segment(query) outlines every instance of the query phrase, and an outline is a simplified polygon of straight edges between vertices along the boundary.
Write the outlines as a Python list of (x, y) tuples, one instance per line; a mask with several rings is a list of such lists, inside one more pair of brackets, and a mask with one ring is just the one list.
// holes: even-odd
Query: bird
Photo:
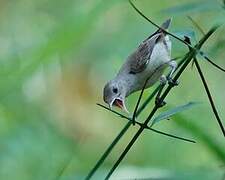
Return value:
[[(152, 34), (143, 41), (140, 44), (127, 58), (114, 78), (107, 82), (103, 90), (103, 98), (104, 102), (108, 104), (110, 109), (114, 106), (116, 106), (128, 113), (130, 112), (127, 109), (125, 101), (127, 97), (133, 93), (138, 91), (142, 89), (145, 84), (145, 89), (150, 87), (154, 85), (159, 80), (161, 84), (165, 84), (167, 80), (171, 79), (172, 75), (177, 67), (177, 62), (171, 59), (171, 42), (168, 34), (165, 32), (169, 27), (171, 23), (171, 19), (167, 19), (160, 27), (157, 31)], [(171, 69), (169, 76), (163, 75), (164, 71), (168, 65)]]

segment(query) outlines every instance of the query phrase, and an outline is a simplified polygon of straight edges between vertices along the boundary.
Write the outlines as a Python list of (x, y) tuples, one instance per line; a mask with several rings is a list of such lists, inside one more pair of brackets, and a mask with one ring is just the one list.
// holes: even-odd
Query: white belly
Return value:
[[(148, 77), (149, 79), (146, 88), (150, 87), (156, 83), (154, 82), (157, 82), (163, 73), (165, 68), (167, 67), (168, 63), (171, 59), (170, 57), (170, 53), (167, 52), (169, 51), (165, 48), (165, 44), (162, 43), (164, 42), (159, 42), (161, 43), (157, 43), (154, 48), (148, 64), (148, 65), (144, 71), (136, 74), (135, 83), (139, 85), (135, 86), (138, 87), (134, 90), (136, 91), (142, 89), (145, 82)], [(170, 44), (168, 44), (169, 49), (170, 51)]]

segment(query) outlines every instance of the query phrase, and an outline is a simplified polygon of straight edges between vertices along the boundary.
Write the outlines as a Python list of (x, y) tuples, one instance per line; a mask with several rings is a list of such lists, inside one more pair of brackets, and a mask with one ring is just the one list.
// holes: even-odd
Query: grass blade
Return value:
[(106, 150), (101, 157), (97, 162), (90, 172), (88, 174), (86, 178), (84, 179), (87, 180), (91, 179), (91, 178), (97, 170), (108, 156), (117, 143), (126, 132), (128, 130), (132, 123), (132, 121), (128, 121), (127, 123), (117, 136)]
[(225, 69), (222, 67), (218, 65), (211, 60), (210, 60), (208, 56), (206, 56), (204, 52), (201, 51), (199, 54), (205, 59), (212, 65), (216, 68), (223, 72), (225, 72)]
[(195, 64), (199, 74), (202, 82), (204, 86), (206, 92), (211, 106), (214, 114), (216, 118), (222, 132), (224, 137), (225, 137), (225, 130), (221, 119), (220, 118), (219, 114), (218, 113), (214, 102), (211, 94), (206, 81), (200, 66), (196, 58), (195, 57), (194, 62)]
[[(115, 114), (120, 116), (120, 117), (128, 120), (128, 122), (125, 126), (121, 132), (119, 137), (117, 137), (109, 147), (100, 160), (89, 174), (90, 174), (87, 178), (91, 177), (96, 169), (98, 168), (107, 156), (111, 151), (111, 148), (117, 143), (116, 140), (120, 140), (117, 138), (121, 138), (126, 131), (130, 126), (132, 121), (132, 119), (123, 115), (122, 114), (115, 111), (103, 105), (99, 104), (96, 104), (99, 106), (109, 111), (110, 111)], [(167, 133), (154, 129), (150, 127), (146, 126), (144, 128), (152, 131), (159, 134), (173, 138), (189, 142), (196, 143), (194, 140), (192, 140), (185, 138), (177, 136)], [(136, 124), (140, 125), (138, 126), (143, 126), (143, 124), (137, 121), (136, 120)]]
[(130, 5), (134, 8), (136, 12), (140, 15), (150, 23), (159, 29), (160, 29), (164, 32), (168, 34), (172, 37), (176, 39), (184, 44), (186, 44), (188, 47), (193, 48), (193, 47), (182, 39), (171, 33), (164, 29), (163, 29), (158, 25), (151, 20), (146, 16), (135, 6), (131, 0), (129, 0)]
[(196, 143), (196, 141), (181, 137), (170, 134), (157, 130), (150, 127), (148, 127), (146, 128), (152, 131), (160, 134), (165, 135), (169, 137), (177, 139), (182, 140), (187, 142)]
[[(211, 60), (209, 58), (204, 52), (200, 51), (199, 54), (212, 65), (223, 72), (225, 72), (225, 69), (215, 63)], [(190, 16), (187, 16), (188, 18), (196, 28), (200, 31), (202, 35), (205, 35), (205, 33), (203, 29), (204, 28), (200, 28), (202, 27)], [(192, 37), (190, 36), (186, 36), (189, 37), (192, 39)]]
[(167, 119), (176, 114), (190, 109), (199, 104), (199, 102), (190, 102), (184, 105), (178, 106), (162, 113), (153, 119), (152, 123), (150, 127), (152, 127), (154, 124), (166, 119)]

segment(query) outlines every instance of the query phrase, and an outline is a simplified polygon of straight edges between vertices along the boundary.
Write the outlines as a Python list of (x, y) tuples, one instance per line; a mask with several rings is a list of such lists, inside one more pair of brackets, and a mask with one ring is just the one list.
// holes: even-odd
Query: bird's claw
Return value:
[(160, 98), (156, 98), (155, 101), (155, 105), (159, 107), (160, 108), (166, 105), (166, 102), (161, 100)]
[(180, 85), (179, 84), (179, 81), (175, 80), (177, 81), (175, 81), (171, 78), (166, 79), (168, 80), (168, 84), (173, 87), (176, 86)]

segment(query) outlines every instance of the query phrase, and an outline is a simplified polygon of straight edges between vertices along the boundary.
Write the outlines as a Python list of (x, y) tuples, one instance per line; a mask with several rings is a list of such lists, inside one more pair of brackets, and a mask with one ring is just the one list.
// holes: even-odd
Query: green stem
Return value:
[(196, 58), (194, 58), (194, 62), (196, 67), (201, 79), (203, 84), (209, 100), (211, 106), (214, 114), (220, 127), (224, 137), (225, 137), (225, 130), (221, 119), (220, 118), (220, 117), (215, 106), (215, 103), (214, 102), (208, 86), (203, 74), (203, 73), (199, 64)]
[(89, 180), (94, 174), (104, 161), (106, 158), (110, 153), (114, 147), (121, 138), (129, 128), (131, 126), (132, 122), (133, 121), (128, 121), (127, 123), (118, 135), (113, 141), (103, 154), (96, 164), (95, 165), (94, 167), (89, 173), (85, 179), (85, 180)]
[[(145, 129), (147, 129), (156, 133), (166, 136), (177, 139), (182, 140), (188, 142), (197, 143), (193, 140), (192, 140), (185, 138), (177, 136), (167, 133), (151, 128), (153, 127), (146, 126)], [(105, 106), (100, 104), (96, 104), (99, 106), (111, 112), (120, 116), (120, 117), (125, 119), (129, 121), (132, 121), (132, 118), (127, 117)], [(138, 126), (143, 126), (143, 124), (137, 121), (136, 120), (136, 124), (140, 125)]]
[[(95, 165), (88, 174), (85, 180), (89, 180), (94, 174), (104, 161), (111, 152), (115, 146), (123, 136), (129, 128), (132, 123), (132, 121), (128, 121), (127, 123), (117, 136), (109, 146), (100, 158)], [(158, 86), (152, 93), (148, 98), (142, 105), (138, 110), (136, 114), (137, 118), (140, 114), (148, 104), (153, 98), (158, 91), (158, 90), (160, 86)], [(125, 117), (124, 117), (119, 114), (117, 114), (123, 118), (127, 118)], [(98, 105), (102, 106), (99, 104), (98, 104)]]

